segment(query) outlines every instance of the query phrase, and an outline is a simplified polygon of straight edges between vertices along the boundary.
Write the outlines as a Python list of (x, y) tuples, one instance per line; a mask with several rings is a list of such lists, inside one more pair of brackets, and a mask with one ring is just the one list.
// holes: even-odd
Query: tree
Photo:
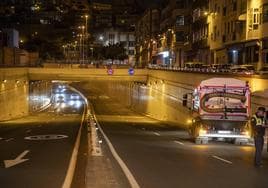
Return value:
[(104, 57), (107, 59), (111, 59), (112, 61), (112, 65), (114, 61), (115, 60), (117, 59), (121, 61), (127, 58), (128, 56), (126, 55), (126, 51), (123, 45), (124, 44), (118, 43), (116, 44), (109, 44), (109, 45), (104, 47)]

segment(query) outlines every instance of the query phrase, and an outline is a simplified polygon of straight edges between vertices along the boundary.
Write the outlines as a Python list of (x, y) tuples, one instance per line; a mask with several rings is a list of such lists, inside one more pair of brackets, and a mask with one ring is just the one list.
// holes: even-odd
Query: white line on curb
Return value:
[(104, 132), (98, 122), (96, 118), (94, 112), (94, 108), (93, 110), (93, 114), (97, 124), (97, 126), (102, 134), (109, 147), (110, 150), (113, 156), (117, 161), (127, 178), (132, 188), (140, 188), (140, 187), (136, 180), (129, 169), (128, 168), (126, 164), (124, 162), (120, 157), (113, 146), (109, 139)]
[(212, 156), (212, 157), (226, 163), (231, 164), (232, 164), (232, 162), (224, 159), (215, 155)]
[(173, 141), (176, 143), (182, 145), (183, 145), (185, 144), (179, 141)]

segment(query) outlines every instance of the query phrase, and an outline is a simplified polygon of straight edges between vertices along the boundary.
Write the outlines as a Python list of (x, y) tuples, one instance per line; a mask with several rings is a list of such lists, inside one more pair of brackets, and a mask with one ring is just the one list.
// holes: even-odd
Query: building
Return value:
[(210, 64), (211, 64), (211, 56), (209, 42), (209, 26), (208, 22), (209, 6), (209, 0), (193, 0), (192, 7), (192, 18), (191, 39), (191, 50), (189, 54), (191, 61), (196, 62), (204, 62)]
[(124, 31), (116, 30), (111, 28), (111, 29), (106, 30), (102, 35), (98, 37), (98, 43), (103, 46), (113, 45), (118, 44), (122, 44), (125, 49), (127, 56), (128, 54), (128, 59), (126, 63), (133, 65), (135, 65), (135, 36), (134, 32), (128, 31)]
[(159, 8), (150, 8), (145, 11), (145, 12), (140, 18), (137, 23), (136, 26), (135, 37), (136, 35), (136, 58), (138, 66), (144, 67), (145, 66), (149, 63), (153, 64), (157, 64), (156, 59), (157, 61), (157, 43), (158, 35), (160, 31), (160, 20), (161, 12)]
[(0, 40), (2, 40), (2, 42), (0, 42), (2, 45), (7, 47), (14, 48), (19, 48), (19, 32), (17, 30), (13, 29), (3, 29), (1, 33), (2, 33), (2, 36)]
[(179, 67), (183, 66), (185, 62), (189, 60), (188, 52), (191, 48), (191, 44), (190, 41), (191, 37), (190, 33), (191, 29), (191, 0), (170, 0), (166, 7), (161, 11), (160, 34), (158, 40), (158, 59), (161, 63), (166, 66), (179, 66)]
[(91, 49), (93, 49), (99, 45), (103, 45), (104, 46), (110, 44), (114, 44), (121, 43), (124, 47), (128, 56), (128, 60), (130, 64), (135, 64), (135, 32), (134, 34), (135, 28), (135, 24), (137, 17), (139, 13), (136, 8), (135, 1), (116, 1), (116, 0), (109, 3), (100, 1), (91, 1), (91, 14), (92, 18), (90, 24), (89, 32), (91, 32), (91, 36), (93, 36), (94, 41), (92, 41)]
[[(178, 66), (183, 67), (186, 61), (202, 62), (209, 64), (229, 64), (233, 65), (246, 64), (252, 64), (258, 69), (268, 64), (268, 0), (194, 0), (190, 1), (178, 0), (170, 0), (165, 7), (161, 9), (161, 15), (160, 28), (157, 40), (154, 38), (156, 34), (151, 30), (152, 24), (149, 19), (151, 16), (150, 10), (147, 10), (143, 16), (138, 21), (136, 34), (137, 38), (137, 59), (144, 64), (152, 63), (167, 66)], [(153, 46), (151, 43), (155, 44), (157, 47), (156, 57), (152, 52)]]
[(267, 26), (268, 4), (268, 0), (233, 0), (231, 1), (211, 0), (209, 5), (210, 9), (208, 17), (210, 44), (210, 49), (213, 54), (213, 62), (216, 63), (241, 64), (250, 64), (255, 65), (258, 70), (267, 63), (267, 43), (268, 31)]
[(190, 33), (191, 29), (191, 1), (187, 0), (170, 0), (164, 7), (152, 8), (147, 10), (137, 23), (136, 33), (137, 41), (137, 60), (142, 66), (146, 66), (148, 64), (157, 64), (163, 66), (183, 66), (184, 62), (188, 61), (190, 58), (188, 54), (191, 48), (191, 37)]

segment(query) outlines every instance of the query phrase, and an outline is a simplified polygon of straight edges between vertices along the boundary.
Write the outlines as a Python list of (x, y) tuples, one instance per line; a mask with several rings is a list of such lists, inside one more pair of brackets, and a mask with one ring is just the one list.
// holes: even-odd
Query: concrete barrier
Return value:
[(29, 86), (28, 88), (29, 83), (28, 81), (27, 70), (25, 69), (0, 69), (0, 85), (1, 83), (0, 92), (0, 121), (12, 119), (28, 115), (29, 109), (28, 102)]

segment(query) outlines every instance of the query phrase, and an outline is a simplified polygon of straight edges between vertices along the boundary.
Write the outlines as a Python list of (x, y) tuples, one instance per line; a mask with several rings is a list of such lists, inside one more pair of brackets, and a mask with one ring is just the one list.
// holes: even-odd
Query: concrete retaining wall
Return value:
[(0, 85), (1, 83), (0, 92), (0, 121), (16, 118), (17, 118), (28, 115), (29, 110), (28, 101), (29, 85), (27, 71), (26, 69), (6, 69), (2, 70), (1, 68), (0, 73)]
[[(182, 73), (162, 71), (155, 71), (149, 71), (148, 81), (146, 85), (139, 83), (133, 83), (121, 81), (90, 83), (87, 87), (93, 87), (103, 92), (103, 95), (107, 95), (122, 104), (138, 112), (146, 114), (156, 119), (162, 120), (183, 127), (188, 124), (190, 117), (189, 109), (182, 107), (182, 96), (186, 93), (192, 93), (194, 88), (203, 80), (214, 77), (227, 77), (229, 76), (218, 74), (212, 75), (200, 74)], [(238, 77), (236, 78), (249, 81), (252, 92), (252, 112), (254, 112), (258, 106), (264, 106), (268, 109), (268, 91), (264, 91), (268, 86), (268, 80), (260, 78), (255, 76), (256, 77)]]
[[(50, 98), (51, 86), (50, 81), (29, 82), (28, 77), (28, 69), (24, 68), (8, 68), (4, 69), (0, 69), (0, 107), (1, 105), (0, 112), (0, 121), (3, 121), (22, 117), (27, 116), (29, 112), (33, 112), (37, 111), (41, 108), (48, 103), (48, 99)], [(37, 98), (32, 96), (37, 96)]]

